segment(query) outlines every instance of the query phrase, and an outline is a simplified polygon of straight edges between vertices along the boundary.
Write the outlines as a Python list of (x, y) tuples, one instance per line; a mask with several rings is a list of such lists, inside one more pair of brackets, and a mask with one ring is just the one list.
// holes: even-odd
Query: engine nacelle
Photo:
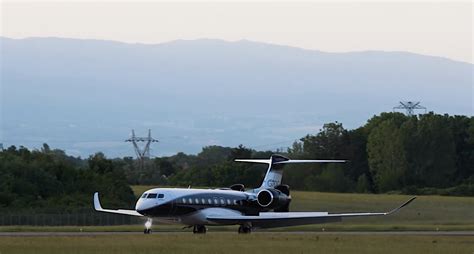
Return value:
[(291, 197), (290, 197), (283, 193), (279, 190), (275, 189), (261, 189), (257, 194), (257, 202), (260, 207), (270, 209), (279, 209), (277, 208), (288, 206), (291, 201)]

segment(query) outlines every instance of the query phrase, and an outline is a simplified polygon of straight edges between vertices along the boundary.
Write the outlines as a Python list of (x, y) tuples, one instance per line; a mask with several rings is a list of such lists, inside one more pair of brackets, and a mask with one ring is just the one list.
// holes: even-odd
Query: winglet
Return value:
[(111, 213), (116, 214), (128, 215), (135, 216), (144, 216), (135, 210), (129, 210), (121, 209), (115, 210), (107, 209), (103, 209), (100, 203), (99, 198), (99, 193), (95, 191), (93, 199), (94, 205), (94, 209), (99, 212)]
[(100, 211), (104, 209), (101, 206), (99, 199), (99, 194), (100, 193), (96, 192), (94, 194), (94, 208), (96, 211)]
[(402, 208), (406, 206), (412, 202), (412, 201), (416, 199), (416, 196), (415, 196), (411, 198), (407, 201), (398, 207), (384, 214), (388, 215), (394, 213), (398, 211)]

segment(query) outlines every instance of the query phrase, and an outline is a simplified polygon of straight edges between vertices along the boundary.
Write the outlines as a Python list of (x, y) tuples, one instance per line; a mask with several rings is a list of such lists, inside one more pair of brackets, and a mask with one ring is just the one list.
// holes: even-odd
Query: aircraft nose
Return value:
[(154, 200), (139, 200), (136, 204), (135, 209), (137, 212), (143, 215), (147, 214), (147, 211), (152, 208), (158, 204), (159, 203)]
[(145, 210), (144, 203), (141, 199), (137, 201), (135, 208), (136, 211), (140, 213), (144, 210)]

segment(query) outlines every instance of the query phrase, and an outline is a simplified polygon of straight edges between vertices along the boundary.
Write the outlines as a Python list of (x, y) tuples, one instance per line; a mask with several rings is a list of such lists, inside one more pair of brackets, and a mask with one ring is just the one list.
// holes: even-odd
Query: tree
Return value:
[(112, 161), (107, 159), (103, 153), (99, 152), (91, 156), (90, 156), (88, 161), (89, 167), (92, 170), (101, 174), (112, 171), (113, 167)]
[(378, 191), (383, 192), (399, 189), (404, 183), (404, 175), (407, 170), (407, 163), (401, 136), (396, 123), (390, 119), (384, 121), (372, 130), (368, 138), (367, 148), (369, 168), (375, 180), (376, 186)]
[(455, 148), (456, 164), (456, 174), (455, 172), (456, 181), (462, 181), (468, 178), (469, 176), (474, 175), (474, 117), (469, 118), (465, 116), (450, 116), (448, 119), (449, 123), (449, 127), (452, 133)]
[(329, 159), (340, 158), (344, 153), (344, 139), (347, 132), (343, 127), (341, 123), (336, 122), (334, 123), (328, 123), (323, 125), (323, 129), (316, 135), (308, 135), (300, 140), (303, 142), (303, 150), (305, 155), (309, 157), (316, 158), (322, 158)]
[(456, 153), (453, 135), (449, 127), (448, 117), (431, 113), (420, 116), (418, 124), (417, 132), (413, 138), (416, 142), (416, 151), (411, 152), (409, 156), (411, 157), (412, 167), (417, 168), (420, 172), (418, 180), (419, 185), (430, 187), (446, 187), (452, 184), (456, 170)]
[[(49, 152), (35, 150), (31, 151), (23, 147), (19, 149), (12, 147), (0, 153), (0, 207), (13, 210), (46, 208), (60, 211), (82, 207), (89, 207), (93, 192), (99, 191), (106, 195), (105, 203), (128, 208), (133, 203), (135, 198), (121, 170), (114, 167), (111, 161), (106, 159), (104, 155), (98, 154), (90, 158), (89, 163), (90, 167), (81, 167), (82, 163), (76, 163), (82, 159), (75, 157), (73, 161), (62, 151), (56, 149)], [(43, 148), (49, 147), (46, 144)]]

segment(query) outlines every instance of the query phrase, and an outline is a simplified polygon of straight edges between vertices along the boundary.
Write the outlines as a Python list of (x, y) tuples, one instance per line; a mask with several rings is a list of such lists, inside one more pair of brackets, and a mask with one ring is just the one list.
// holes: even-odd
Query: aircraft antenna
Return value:
[(414, 111), (417, 110), (424, 110), (424, 113), (426, 113), (427, 109), (426, 107), (420, 105), (421, 102), (405, 101), (400, 101), (398, 106), (393, 107), (393, 110), (394, 112), (398, 110), (405, 110), (407, 116), (411, 116), (414, 115)]

